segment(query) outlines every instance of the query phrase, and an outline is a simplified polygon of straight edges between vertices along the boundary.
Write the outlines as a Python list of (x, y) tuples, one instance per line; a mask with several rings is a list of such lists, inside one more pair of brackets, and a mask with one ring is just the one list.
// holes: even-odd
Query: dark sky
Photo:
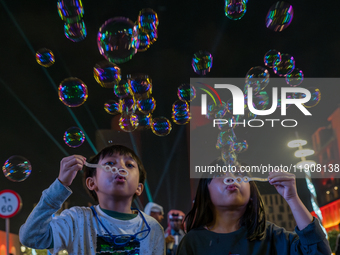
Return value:
[[(79, 154), (89, 157), (95, 154), (94, 146), (101, 143), (96, 130), (104, 130), (106, 140), (131, 139), (129, 134), (111, 130), (112, 115), (107, 114), (103, 108), (104, 101), (115, 98), (112, 90), (102, 88), (93, 77), (93, 66), (104, 59), (99, 53), (96, 41), (98, 29), (107, 19), (119, 16), (126, 17), (135, 21), (141, 8), (153, 8), (159, 16), (158, 39), (146, 52), (139, 52), (128, 62), (119, 65), (123, 76), (136, 73), (148, 74), (152, 79), (154, 97), (158, 105), (152, 116), (164, 116), (171, 119), (171, 105), (177, 98), (177, 87), (183, 83), (189, 83), (190, 79), (199, 77), (192, 71), (191, 62), (193, 54), (200, 50), (210, 51), (214, 58), (213, 67), (207, 77), (243, 77), (251, 67), (263, 65), (263, 55), (272, 48), (293, 55), (297, 65), (308, 78), (339, 77), (340, 37), (337, 25), (339, 4), (335, 1), (322, 3), (314, 0), (290, 1), (294, 9), (294, 17), (290, 26), (280, 33), (269, 30), (265, 27), (265, 17), (270, 7), (276, 1), (257, 1), (249, 0), (247, 12), (241, 20), (233, 21), (224, 16), (224, 1), (146, 1), (142, 0), (94, 1), (84, 0), (84, 20), (87, 30), (86, 40), (76, 43), (69, 40), (63, 35), (63, 21), (58, 17), (56, 1), (16, 1), (0, 0), (0, 30), (2, 35), (0, 43), (0, 89), (1, 123), (0, 142), (0, 163), (3, 164), (11, 155), (22, 155), (32, 163), (32, 173), (25, 181), (14, 183), (0, 175), (0, 190), (11, 189), (19, 193), (23, 202), (23, 208), (11, 221), (11, 232), (17, 233), (19, 228), (41, 196), (41, 192), (49, 186), (58, 176), (60, 159), (68, 155)], [(136, 131), (133, 136), (140, 146), (138, 150), (148, 173), (148, 184), (154, 201), (164, 206), (166, 214), (170, 209), (179, 209), (187, 213), (191, 206), (188, 154), (188, 127), (173, 124), (173, 129), (168, 136), (158, 137), (149, 130)], [(313, 118), (304, 118), (297, 128), (286, 130), (281, 128), (238, 131), (240, 136), (248, 140), (249, 149), (242, 157), (256, 164), (262, 160), (277, 163), (283, 158), (289, 162), (296, 161), (292, 149), (287, 148), (286, 143), (295, 137), (295, 131), (312, 146), (311, 135), (320, 126), (327, 125), (327, 118), (338, 106), (339, 87), (325, 92), (319, 105), (312, 109)], [(83, 106), (68, 109), (58, 98), (57, 87), (61, 81), (69, 77), (77, 77), (87, 84), (89, 97)], [(62, 140), (65, 130), (80, 123), (88, 137), (84, 144), (77, 148), (69, 148)], [(80, 173), (70, 188), (75, 192), (69, 199), (70, 205), (86, 205), (90, 199), (83, 190)], [(35, 59), (35, 52), (42, 47), (53, 51), (56, 61), (49, 69), (38, 65)], [(299, 186), (300, 195), (307, 205), (309, 200), (302, 180)], [(145, 191), (140, 200), (144, 206), (148, 200)], [(261, 184), (263, 192), (272, 192), (270, 188)], [(0, 219), (0, 230), (5, 230), (5, 221)], [(299, 114), (298, 109), (291, 109), (290, 115)]]

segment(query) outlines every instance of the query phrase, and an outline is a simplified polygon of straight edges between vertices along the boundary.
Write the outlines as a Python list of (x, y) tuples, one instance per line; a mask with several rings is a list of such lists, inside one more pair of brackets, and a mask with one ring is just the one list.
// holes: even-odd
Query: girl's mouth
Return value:
[(230, 191), (236, 191), (234, 190), (238, 189), (236, 185), (232, 184), (233, 185), (228, 185), (226, 189)]

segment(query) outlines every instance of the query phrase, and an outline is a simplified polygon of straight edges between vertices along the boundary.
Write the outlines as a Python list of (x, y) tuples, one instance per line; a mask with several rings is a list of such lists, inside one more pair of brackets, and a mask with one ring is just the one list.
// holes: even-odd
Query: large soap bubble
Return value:
[(278, 51), (274, 49), (275, 50), (269, 50), (269, 51), (265, 53), (264, 59), (264, 63), (267, 67), (272, 68), (273, 68), (274, 64), (277, 59), (278, 59), (280, 63), (281, 59), (281, 53)]
[(129, 61), (137, 51), (137, 44), (138, 36), (137, 29), (133, 22), (127, 18), (121, 17), (116, 17), (108, 20), (101, 26), (98, 32), (97, 37), (97, 43), (100, 54), (104, 56), (107, 60), (113, 63), (123, 63)]
[(132, 132), (137, 129), (138, 125), (139, 125), (138, 118), (136, 114), (130, 114), (122, 113), (121, 118), (120, 116), (119, 123), (120, 129), (126, 132)]
[(31, 173), (32, 169), (31, 163), (25, 158), (21, 156), (15, 155), (7, 159), (2, 168), (4, 174), (7, 179), (14, 182), (20, 182), (26, 180)]
[(85, 39), (87, 35), (87, 32), (85, 24), (83, 20), (79, 20), (81, 21), (70, 23), (66, 22), (64, 25), (64, 33), (66, 37), (67, 38), (73, 42), (79, 42)]
[(196, 98), (196, 91), (195, 87), (190, 84), (183, 84), (179, 86), (177, 90), (177, 95), (179, 99), (183, 101), (190, 102), (194, 99)]
[(61, 19), (66, 22), (76, 22), (82, 19), (84, 14), (84, 11), (83, 6), (81, 0), (58, 0), (57, 3), (58, 12)]
[(139, 13), (137, 21), (138, 22), (138, 26), (141, 31), (148, 32), (155, 31), (153, 30), (157, 29), (159, 23), (158, 16), (156, 12), (149, 8), (144, 8), (146, 9), (142, 9)]
[(295, 67), (295, 62), (294, 57), (288, 54), (281, 54), (281, 59), (276, 59), (276, 61), (274, 63), (273, 69), (274, 73), (281, 77), (281, 76), (285, 76), (293, 72), (293, 71)]
[(195, 73), (199, 74), (200, 75), (205, 75), (210, 72), (211, 69), (213, 64), (213, 58), (211, 54), (209, 52), (201, 50), (195, 53), (192, 59), (192, 67)]
[(66, 79), (61, 82), (58, 88), (58, 92), (59, 98), (66, 106), (71, 107), (77, 107), (81, 105), (86, 101), (88, 96), (88, 92), (87, 87), (84, 82), (79, 79), (75, 77), (71, 77)]
[(172, 128), (170, 121), (167, 118), (163, 117), (157, 117), (159, 118), (154, 118), (152, 119), (151, 128), (152, 132), (158, 136), (165, 136), (169, 134)]
[(280, 32), (285, 29), (289, 26), (293, 18), (294, 13), (292, 5), (291, 5), (286, 2), (282, 1), (278, 1), (270, 7), (266, 17), (266, 27), (271, 30)]
[(64, 139), (65, 144), (72, 148), (76, 148), (80, 146), (84, 143), (85, 139), (85, 136), (83, 132), (80, 128), (76, 127), (71, 127), (65, 131), (63, 139)]
[(230, 19), (234, 20), (238, 20), (242, 18), (246, 12), (246, 1), (244, 0), (225, 0), (225, 15)]
[(119, 83), (121, 79), (121, 72), (120, 68), (116, 65), (108, 61), (103, 61), (98, 63), (97, 63), (94, 68), (94, 77), (98, 84), (105, 88), (113, 88), (114, 86), (115, 85)]

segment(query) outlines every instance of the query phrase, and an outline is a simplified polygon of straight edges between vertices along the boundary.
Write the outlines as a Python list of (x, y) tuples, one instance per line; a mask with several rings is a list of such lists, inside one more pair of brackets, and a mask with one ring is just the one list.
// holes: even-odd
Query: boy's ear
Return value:
[(142, 194), (144, 187), (145, 186), (141, 183), (139, 183), (135, 193), (138, 197), (139, 196)]
[(89, 190), (94, 190), (96, 188), (96, 184), (93, 177), (88, 177), (86, 180), (86, 185)]

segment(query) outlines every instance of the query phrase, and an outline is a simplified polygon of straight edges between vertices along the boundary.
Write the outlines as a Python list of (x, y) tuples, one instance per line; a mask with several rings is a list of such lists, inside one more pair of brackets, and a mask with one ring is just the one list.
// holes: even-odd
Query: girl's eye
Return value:
[(107, 162), (103, 165), (114, 165), (115, 163), (110, 161), (108, 162)]

